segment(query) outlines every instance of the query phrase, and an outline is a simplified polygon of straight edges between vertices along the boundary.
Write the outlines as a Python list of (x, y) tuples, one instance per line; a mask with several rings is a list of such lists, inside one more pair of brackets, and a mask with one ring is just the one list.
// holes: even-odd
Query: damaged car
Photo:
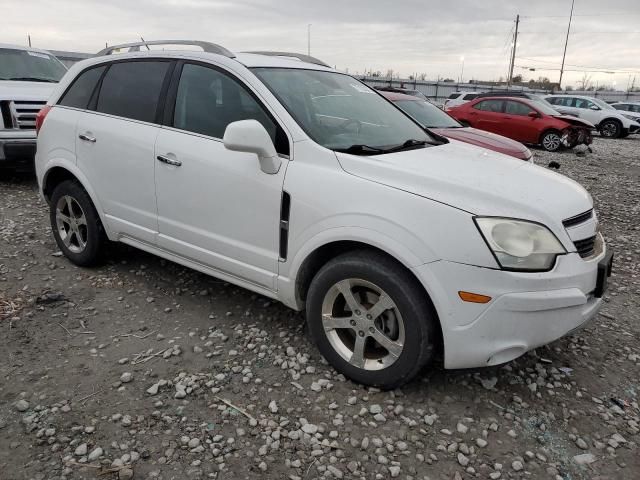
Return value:
[(596, 128), (593, 124), (583, 119), (567, 115), (563, 115), (543, 102), (521, 97), (486, 97), (477, 99), (449, 110), (448, 113), (462, 124), (501, 135), (526, 144), (538, 145), (548, 151), (554, 152), (564, 147), (570, 149), (582, 144), (589, 146), (592, 142), (592, 131)]

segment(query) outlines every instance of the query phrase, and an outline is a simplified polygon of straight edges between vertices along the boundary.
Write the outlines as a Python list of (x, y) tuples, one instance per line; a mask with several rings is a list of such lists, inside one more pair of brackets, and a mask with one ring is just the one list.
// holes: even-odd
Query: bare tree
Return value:
[(582, 78), (579, 83), (580, 89), (581, 90), (586, 91), (591, 89), (592, 84), (591, 80), (592, 76), (586, 72), (585, 71)]

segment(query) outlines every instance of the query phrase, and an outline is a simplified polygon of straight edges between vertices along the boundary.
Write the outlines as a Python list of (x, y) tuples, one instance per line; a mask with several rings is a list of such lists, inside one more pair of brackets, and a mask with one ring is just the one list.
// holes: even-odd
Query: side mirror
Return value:
[(233, 151), (252, 153), (257, 154), (261, 169), (264, 173), (271, 174), (277, 174), (282, 163), (277, 153), (274, 145), (267, 131), (261, 123), (252, 119), (233, 122), (228, 125), (224, 133), (223, 142), (226, 149)]
[(596, 111), (601, 110), (599, 109), (601, 108), (596, 105), (591, 105), (589, 108), (592, 110)]
[(530, 111), (528, 114), (529, 117), (534, 118), (539, 118), (540, 116), (540, 114), (539, 113), (534, 111)]

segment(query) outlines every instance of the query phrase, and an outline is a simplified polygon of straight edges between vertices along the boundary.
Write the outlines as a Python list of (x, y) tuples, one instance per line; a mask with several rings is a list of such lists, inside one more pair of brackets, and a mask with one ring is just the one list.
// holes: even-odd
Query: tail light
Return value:
[(37, 113), (35, 123), (36, 134), (38, 134), (44, 122), (47, 115), (51, 109), (52, 108), (50, 105), (46, 105)]

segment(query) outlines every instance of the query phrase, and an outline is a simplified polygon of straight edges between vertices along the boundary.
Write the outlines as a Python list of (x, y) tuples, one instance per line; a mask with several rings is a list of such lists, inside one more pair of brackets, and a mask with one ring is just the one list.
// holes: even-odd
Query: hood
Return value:
[(553, 117), (564, 121), (572, 125), (576, 126), (587, 127), (591, 129), (595, 129), (595, 125), (590, 122), (572, 115), (564, 114), (554, 115)]
[(54, 90), (59, 84), (55, 83), (37, 82), (23, 81), (0, 81), (0, 101), (7, 100), (47, 101)]
[(455, 141), (444, 145), (368, 157), (336, 153), (338, 160), (345, 171), (353, 175), (437, 201), (477, 215), (511, 217), (536, 221), (546, 225), (560, 235), (565, 231), (561, 221), (593, 208), (591, 196), (581, 185), (562, 175), (527, 162), (517, 162), (508, 156)]
[(429, 130), (445, 137), (474, 145), (485, 148), (523, 160), (528, 160), (531, 156), (531, 151), (521, 143), (503, 136), (469, 127), (463, 128), (432, 128)]

